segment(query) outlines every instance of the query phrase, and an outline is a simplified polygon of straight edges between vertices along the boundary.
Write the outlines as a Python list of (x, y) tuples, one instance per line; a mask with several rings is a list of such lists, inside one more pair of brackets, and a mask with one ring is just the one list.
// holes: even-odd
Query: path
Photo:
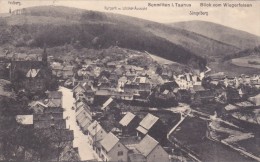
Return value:
[[(179, 122), (167, 133), (167, 139), (171, 142), (173, 143), (170, 138), (170, 136), (176, 129), (184, 120), (189, 114), (190, 114), (191, 110), (189, 106), (189, 105), (181, 103), (179, 107), (175, 108), (177, 107), (169, 108), (168, 110), (172, 111), (174, 113), (179, 113), (181, 114), (181, 118)], [(200, 162), (202, 161), (196, 157), (196, 156), (192, 154), (188, 151), (187, 150), (187, 149), (182, 147), (176, 143), (173, 144), (177, 146), (181, 149), (181, 150), (187, 153), (189, 157), (190, 157), (194, 160)]]
[(180, 113), (181, 117), (180, 121), (169, 131), (167, 135), (167, 139), (169, 139), (169, 137), (175, 130), (184, 120), (189, 114), (190, 114), (191, 110), (189, 106), (189, 105), (181, 103), (180, 102), (180, 106), (175, 108), (172, 108), (166, 109), (172, 111), (174, 113)]
[(75, 110), (72, 110), (72, 108), (74, 101), (73, 94), (70, 89), (68, 89), (64, 87), (60, 87), (59, 91), (61, 91), (63, 95), (63, 108), (65, 109), (63, 114), (65, 119), (67, 116), (68, 118), (66, 121), (66, 127), (69, 129), (74, 131), (74, 138), (73, 145), (74, 147), (78, 147), (78, 149), (81, 160), (91, 160), (98, 159), (98, 157), (97, 155), (88, 143), (87, 136), (88, 135), (83, 134), (76, 122), (76, 119)]
[(167, 135), (167, 139), (169, 139), (169, 137), (178, 126), (182, 123), (185, 118), (181, 113), (181, 118), (179, 122), (169, 131)]
[(258, 157), (250, 153), (249, 153), (246, 151), (242, 149), (236, 147), (223, 140), (221, 140), (221, 144), (222, 143), (227, 146), (228, 146), (233, 149), (241, 153), (242, 154), (243, 154), (254, 159), (258, 161), (260, 161), (260, 157)]

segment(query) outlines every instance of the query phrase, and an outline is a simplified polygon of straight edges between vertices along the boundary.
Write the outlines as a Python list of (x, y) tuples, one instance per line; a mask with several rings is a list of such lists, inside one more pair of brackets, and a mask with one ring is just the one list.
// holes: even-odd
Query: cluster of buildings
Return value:
[[(101, 118), (96, 118), (97, 111), (90, 108), (87, 104), (83, 102), (80, 99), (75, 102), (76, 119), (78, 124), (83, 132), (83, 133), (87, 135), (88, 142), (99, 157), (101, 159), (104, 161), (119, 161), (142, 162), (155, 162), (159, 160), (165, 162), (169, 161), (169, 155), (162, 146), (160, 142), (166, 139), (165, 125), (162, 122), (158, 117), (149, 113), (142, 119), (136, 115), (130, 112), (126, 112), (118, 122), (115, 127), (108, 129), (103, 123)], [(100, 113), (106, 113), (105, 109), (104, 111)]]
[(259, 94), (260, 86), (260, 77), (259, 75), (255, 75), (251, 76), (243, 75), (236, 77), (227, 76), (222, 73), (217, 73), (207, 77), (206, 81), (206, 85), (210, 88), (215, 90), (216, 94), (217, 101), (219, 101), (225, 103), (231, 103), (244, 101), (249, 100), (250, 102), (249, 98)]
[(83, 60), (87, 63), (82, 65), (82, 68), (75, 70), (75, 74), (73, 78), (69, 78), (64, 82), (65, 86), (72, 87), (73, 95), (76, 101), (74, 107), (76, 114), (76, 118), (77, 122), (80, 127), (82, 132), (87, 135), (88, 142), (102, 161), (121, 161), (144, 162), (152, 162), (161, 161), (166, 162), (170, 160), (169, 152), (165, 151), (162, 141), (167, 140), (165, 125), (160, 118), (152, 114), (148, 113), (143, 117), (140, 117), (136, 114), (127, 111), (114, 123), (107, 123), (108, 120), (105, 114), (109, 113), (111, 106), (115, 100), (119, 100), (128, 103), (139, 101), (147, 102), (153, 88), (160, 84), (171, 81), (173, 77), (173, 73), (169, 70), (164, 69), (161, 75), (156, 73), (156, 68), (145, 69), (144, 67), (132, 65), (127, 65), (127, 61), (109, 62), (103, 62), (100, 60), (90, 61), (92, 60)]
[[(182, 75), (175, 75), (173, 71), (166, 66), (163, 66), (160, 75), (156, 70), (156, 66), (151, 64), (151, 67), (146, 67), (131, 65), (128, 64), (126, 60), (124, 61), (116, 61), (118, 62), (109, 61), (107, 62), (99, 59), (95, 60), (90, 60), (86, 59), (80, 62), (81, 64), (79, 69), (74, 69), (74, 73), (73, 77), (67, 78), (64, 85), (68, 87), (72, 87), (74, 92), (77, 92), (77, 98), (83, 98), (88, 101), (89, 104), (93, 104), (94, 100), (100, 103), (104, 103), (108, 98), (117, 99), (125, 101), (145, 102), (145, 103), (149, 102), (149, 96), (153, 93), (153, 89), (157, 87), (166, 83), (172, 83), (178, 85), (173, 89), (167, 89), (168, 91), (160, 92), (162, 96), (165, 95), (173, 94), (176, 100), (183, 102), (189, 102), (192, 98), (191, 94), (195, 94), (198, 90), (199, 96), (207, 97), (209, 92), (201, 92), (203, 88), (202, 85), (202, 81), (204, 77), (204, 73), (193, 74), (191, 73), (186, 73)], [(52, 66), (52, 72), (57, 74), (57, 70)], [(60, 69), (60, 74), (62, 71)]]
[[(165, 126), (158, 116), (148, 113), (142, 118), (128, 111), (120, 115), (120, 119), (115, 123), (107, 125), (105, 120), (110, 120), (103, 116), (108, 113), (114, 100), (120, 100), (124, 102), (139, 101), (147, 101), (150, 94), (151, 94), (152, 88), (156, 86), (158, 82), (163, 83), (163, 79), (151, 69), (149, 70), (139, 67), (119, 62), (109, 62), (105, 63), (88, 61), (88, 65), (83, 65), (83, 67), (76, 72), (75, 79), (71, 79), (73, 95), (76, 101), (74, 104), (74, 108), (76, 113), (76, 120), (83, 133), (87, 135), (88, 142), (102, 161), (121, 161), (144, 162), (154, 162), (161, 161), (166, 162), (170, 160), (169, 154), (160, 143), (166, 139), (166, 131)], [(159, 78), (159, 81), (155, 79), (153, 78)]]
[[(193, 74), (191, 73), (187, 73), (180, 75), (174, 75), (174, 71), (166, 67), (163, 67), (159, 75), (156, 71), (156, 66), (152, 64), (149, 68), (140, 66), (130, 65), (127, 63), (127, 59), (115, 62), (116, 61), (107, 61), (107, 59), (99, 60), (101, 59), (93, 60), (86, 59), (84, 60), (78, 60), (78, 62), (70, 64), (56, 62), (52, 59), (48, 60), (49, 59), (45, 48), (41, 57), (37, 56), (33, 59), (28, 56), (20, 54), (18, 58), (13, 56), (11, 58), (11, 62), (8, 67), (10, 72), (10, 80), (16, 89), (24, 89), (32, 93), (43, 92), (47, 90), (51, 83), (50, 82), (51, 78), (56, 78), (63, 82), (65, 86), (74, 88), (74, 91), (80, 91), (82, 92), (79, 97), (87, 99), (90, 103), (94, 101), (94, 97), (99, 102), (103, 102), (109, 98), (119, 99), (126, 101), (135, 101), (148, 102), (149, 97), (152, 93), (153, 88), (159, 85), (170, 82), (175, 82), (179, 86), (174, 89), (169, 90), (170, 93), (174, 93), (176, 99), (181, 102), (190, 100), (191, 96), (190, 93), (196, 93), (197, 89), (202, 89), (202, 80), (204, 77), (204, 73)], [(168, 96), (168, 92), (160, 92), (164, 93)], [(203, 95), (201, 91), (199, 96)], [(8, 56), (12, 54), (7, 54)]]
[[(62, 81), (65, 86), (72, 88), (73, 96), (76, 100), (74, 107), (76, 114), (76, 120), (83, 133), (87, 135), (88, 141), (92, 148), (103, 161), (155, 162), (159, 161), (166, 162), (170, 159), (169, 153), (164, 150), (163, 143), (167, 134), (165, 126), (161, 119), (155, 115), (148, 113), (143, 117), (128, 111), (125, 112), (116, 123), (107, 128), (107, 124), (104, 124), (104, 120), (110, 121), (104, 115), (109, 112), (110, 106), (115, 100), (127, 103), (145, 103), (162, 101), (194, 103), (202, 104), (212, 101), (226, 104), (225, 111), (231, 111), (234, 117), (244, 119), (251, 120), (233, 111), (243, 107), (260, 106), (260, 100), (259, 92), (260, 88), (260, 75), (249, 76), (243, 75), (236, 77), (226, 76), (222, 73), (213, 74), (206, 77), (204, 73), (186, 73), (179, 75), (175, 75), (174, 71), (164, 66), (159, 74), (155, 66), (147, 67), (129, 65), (126, 60), (117, 61), (91, 60), (76, 60), (77, 65), (70, 65), (52, 61), (50, 67), (47, 61), (48, 57), (45, 49), (40, 59), (34, 60), (12, 59), (8, 67), (10, 72), (10, 80), (16, 89), (23, 89), (32, 93), (41, 92), (47, 92), (47, 97), (45, 100), (36, 102), (30, 105), (33, 111), (33, 115), (23, 117), (30, 120), (34, 128), (45, 133), (56, 133), (58, 138), (53, 139), (54, 143), (60, 141), (65, 144), (67, 151), (77, 153), (77, 150), (72, 146), (73, 136), (73, 131), (66, 128), (66, 122), (63, 117), (62, 100), (62, 96), (60, 92), (54, 91), (47, 91), (50, 78), (54, 76)], [(259, 123), (259, 117), (253, 117), (251, 122)]]
[[(256, 89), (256, 94), (258, 93), (260, 80), (258, 75), (250, 77), (246, 76), (242, 76), (238, 78), (233, 78), (226, 76), (213, 75), (207, 76), (202, 73), (197, 74), (187, 73), (180, 75), (175, 75), (169, 71), (164, 69), (161, 74), (157, 74), (155, 70), (147, 69), (126, 64), (122, 65), (119, 63), (110, 62), (105, 64), (100, 64), (90, 63), (77, 71), (78, 78), (72, 80), (74, 96), (76, 100), (75, 107), (78, 123), (84, 133), (88, 135), (88, 140), (93, 149), (103, 161), (159, 161), (169, 161), (169, 155), (164, 149), (161, 142), (166, 134), (163, 124), (159, 118), (152, 114), (147, 114), (143, 119), (130, 112), (126, 112), (115, 128), (107, 129), (103, 126), (101, 118), (97, 118), (97, 114), (101, 114), (107, 112), (111, 103), (115, 100), (120, 100), (125, 102), (132, 101), (148, 101), (155, 88), (160, 92), (160, 96), (173, 96), (179, 102), (191, 102), (202, 103), (211, 101), (215, 101), (223, 103), (242, 102), (245, 98), (254, 106), (258, 105), (257, 97), (250, 94), (251, 90), (246, 91), (246, 86)], [(92, 108), (95, 102), (102, 103), (98, 111)], [(154, 77), (159, 78), (155, 82)], [(233, 93), (237, 93), (239, 97), (238, 96)], [(250, 96), (249, 98), (244, 96)]]
[(73, 147), (73, 143), (74, 137), (73, 130), (68, 129), (66, 125), (66, 120), (63, 115), (64, 110), (62, 103), (62, 93), (58, 91), (49, 91), (45, 100), (34, 101), (29, 104), (31, 110), (32, 110), (33, 114), (29, 115), (17, 115), (16, 118), (18, 122), (24, 125), (31, 126), (38, 134), (45, 135), (42, 137), (48, 137), (52, 145), (54, 152), (50, 153), (47, 160), (50, 161), (56, 161), (57, 159), (63, 161), (79, 160), (78, 149)]
[[(74, 84), (73, 92), (80, 92), (82, 93), (77, 93), (78, 97), (83, 97), (90, 102), (93, 102), (94, 96), (98, 100), (104, 100), (104, 98), (110, 97), (127, 101), (131, 101), (141, 99), (146, 99), (151, 92), (151, 90), (154, 84), (152, 83), (147, 74), (144, 74), (144, 69), (140, 67), (123, 65), (118, 65), (118, 69), (113, 63), (107, 63), (106, 68), (97, 67), (96, 65), (90, 65), (81, 69), (77, 73), (78, 79), (71, 79), (72, 81), (67, 83)], [(156, 75), (155, 73), (152, 75)]]

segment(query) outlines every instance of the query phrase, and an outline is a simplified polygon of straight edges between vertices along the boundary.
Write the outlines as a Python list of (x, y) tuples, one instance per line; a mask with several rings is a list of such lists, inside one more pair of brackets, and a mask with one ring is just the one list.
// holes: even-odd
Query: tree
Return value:
[(48, 90), (50, 91), (54, 91), (58, 90), (59, 86), (59, 84), (56, 77), (52, 77), (49, 81), (47, 87)]
[(161, 75), (163, 70), (159, 65), (156, 69), (156, 73), (160, 75)]

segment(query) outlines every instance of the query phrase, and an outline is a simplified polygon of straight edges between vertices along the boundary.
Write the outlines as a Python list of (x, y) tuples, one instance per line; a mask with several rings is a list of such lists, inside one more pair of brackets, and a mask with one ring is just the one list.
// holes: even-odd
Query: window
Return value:
[(119, 151), (118, 154), (118, 156), (122, 156), (123, 155), (123, 151)]

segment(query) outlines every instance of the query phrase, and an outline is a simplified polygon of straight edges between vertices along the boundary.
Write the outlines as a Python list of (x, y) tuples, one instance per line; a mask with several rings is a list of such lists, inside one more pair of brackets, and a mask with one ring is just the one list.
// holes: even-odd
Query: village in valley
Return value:
[[(51, 5), (25, 7), (18, 1), (8, 2), (0, 14), (0, 161), (35, 161), (39, 162), (74, 161), (133, 162), (206, 162), (210, 161), (223, 162), (245, 162), (260, 161), (260, 150), (259, 146), (260, 132), (260, 38), (253, 26), (249, 29), (238, 23), (234, 26), (214, 15), (212, 10), (210, 15), (213, 21), (190, 20), (175, 12), (161, 12), (151, 21), (144, 13), (141, 17), (134, 15), (120, 14), (112, 12), (101, 12), (83, 5), (78, 8), (66, 7), (61, 2), (53, 1)], [(226, 19), (238, 19), (225, 10)], [(157, 21), (157, 16), (171, 21), (171, 23)], [(244, 17), (248, 19), (250, 15), (245, 9)], [(179, 15), (182, 21), (175, 20)], [(192, 5), (187, 3), (188, 8)]]
[[(23, 145), (23, 141), (19, 141), (14, 152), (25, 160), (68, 161), (91, 160), (98, 161), (161, 162), (178, 161), (208, 161), (216, 155), (220, 161), (260, 161), (260, 153), (258, 145), (254, 139), (259, 139), (259, 131), (260, 118), (259, 114), (260, 98), (260, 74), (250, 75), (230, 76), (222, 72), (212, 73), (209, 66), (202, 70), (181, 66), (175, 62), (169, 62), (155, 57), (147, 52), (143, 52), (112, 46), (107, 49), (100, 50), (94, 54), (58, 56), (53, 56), (45, 45), (38, 54), (15, 53), (5, 50), (1, 56), (1, 73), (0, 88), (1, 103), (5, 103), (10, 109), (15, 102), (17, 109), (13, 108), (10, 116), (15, 115), (17, 129), (25, 132), (32, 131), (35, 136), (43, 138), (34, 143), (38, 146)], [(18, 157), (4, 153), (3, 149), (14, 147), (6, 143), (0, 143), (0, 160), (4, 160), (6, 156)], [(210, 148), (214, 146), (214, 151)]]

